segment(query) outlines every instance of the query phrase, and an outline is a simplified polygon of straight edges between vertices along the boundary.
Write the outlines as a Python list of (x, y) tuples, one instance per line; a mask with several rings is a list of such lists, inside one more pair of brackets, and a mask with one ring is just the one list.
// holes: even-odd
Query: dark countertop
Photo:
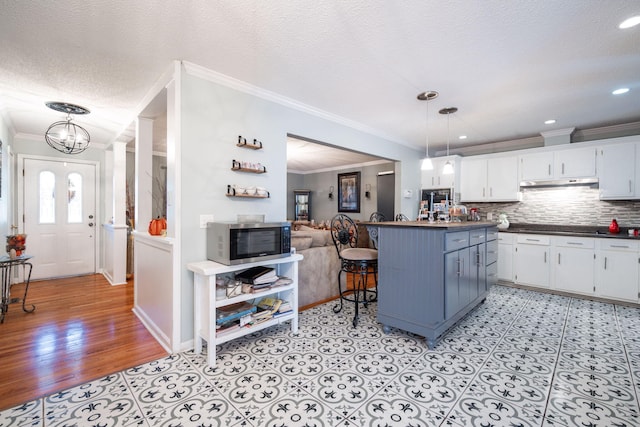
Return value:
[(511, 223), (508, 229), (498, 231), (508, 233), (518, 233), (567, 236), (582, 237), (610, 238), (621, 239), (640, 240), (640, 237), (628, 235), (628, 228), (620, 228), (620, 234), (610, 234), (607, 227), (562, 225), (552, 224), (538, 224), (516, 223)]
[(417, 227), (422, 228), (445, 229), (453, 229), (462, 231), (462, 230), (482, 228), (493, 227), (497, 225), (495, 222), (479, 221), (451, 222), (448, 223), (444, 222), (437, 222), (430, 223), (427, 221), (390, 221), (376, 222), (364, 221), (359, 223), (368, 226), (399, 227)]

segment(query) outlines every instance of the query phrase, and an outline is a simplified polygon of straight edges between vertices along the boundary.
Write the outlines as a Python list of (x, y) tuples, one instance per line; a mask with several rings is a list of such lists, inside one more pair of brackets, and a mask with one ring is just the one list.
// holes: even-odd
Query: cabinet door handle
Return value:
[(561, 172), (564, 176), (565, 170), (565, 166), (564, 161), (562, 164)]
[(547, 252), (544, 252), (544, 263), (547, 263)]
[(483, 187), (483, 197), (487, 196), (486, 195), (486, 188)]
[(630, 180), (628, 181), (629, 187), (629, 193), (633, 192), (632, 191), (632, 181)]
[(583, 243), (581, 242), (567, 242), (568, 245), (572, 245), (583, 246)]
[(461, 276), (461, 263), (462, 261), (459, 257), (457, 260), (457, 273), (456, 271), (457, 276)]
[(536, 242), (540, 242), (540, 239), (537, 239), (527, 238), (524, 240), (529, 241)]
[(604, 260), (604, 268), (606, 271), (607, 267), (607, 257), (605, 257)]
[(613, 244), (609, 247), (616, 248), (629, 249), (629, 246), (627, 245), (613, 245)]
[(562, 254), (558, 253), (558, 265), (560, 265), (561, 261), (561, 255)]
[(548, 164), (548, 176), (551, 176), (551, 164)]

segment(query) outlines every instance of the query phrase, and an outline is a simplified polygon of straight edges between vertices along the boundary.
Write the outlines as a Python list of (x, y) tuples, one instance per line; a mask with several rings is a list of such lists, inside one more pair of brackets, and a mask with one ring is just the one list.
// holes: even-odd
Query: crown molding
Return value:
[(284, 106), (293, 109), (357, 130), (415, 149), (415, 146), (358, 122), (321, 110), (311, 106), (240, 80), (189, 62), (183, 60), (182, 64), (186, 73), (193, 76), (237, 90)]

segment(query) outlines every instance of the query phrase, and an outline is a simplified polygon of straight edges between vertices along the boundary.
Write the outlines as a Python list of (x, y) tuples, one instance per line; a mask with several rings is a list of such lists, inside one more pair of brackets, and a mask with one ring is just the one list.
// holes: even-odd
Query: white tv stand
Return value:
[[(195, 353), (202, 353), (203, 341), (207, 342), (208, 347), (207, 362), (210, 367), (215, 367), (216, 361), (216, 345), (220, 344), (286, 321), (291, 321), (291, 331), (296, 334), (298, 330), (298, 262), (304, 258), (299, 254), (293, 254), (287, 257), (277, 259), (231, 266), (208, 261), (189, 263), (186, 268), (194, 273), (194, 331)], [(243, 327), (236, 331), (230, 332), (220, 337), (216, 337), (216, 310), (221, 307), (244, 301), (258, 300), (271, 295), (290, 302), (292, 309), (292, 313), (275, 318), (251, 327)], [(235, 297), (216, 300), (216, 276), (244, 270), (256, 266), (267, 266), (275, 268), (278, 276), (285, 276), (291, 278), (293, 282), (287, 286), (282, 286), (257, 293), (243, 294)]]

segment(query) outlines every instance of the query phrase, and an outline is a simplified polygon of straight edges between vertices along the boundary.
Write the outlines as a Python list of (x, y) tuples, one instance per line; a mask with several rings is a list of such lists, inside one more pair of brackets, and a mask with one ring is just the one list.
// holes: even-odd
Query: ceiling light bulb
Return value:
[(640, 24), (640, 15), (636, 16), (634, 16), (623, 21), (619, 26), (620, 29), (627, 29), (635, 26), (639, 24)]
[(613, 95), (619, 95), (624, 94), (628, 92), (629, 92), (629, 88), (620, 88), (613, 91), (612, 92)]
[(556, 120), (554, 119), (551, 119), (547, 120), (543, 123), (548, 125), (551, 124), (555, 124), (556, 122)]
[(459, 138), (460, 140), (464, 140), (468, 138), (467, 137), (466, 135), (460, 135)]

